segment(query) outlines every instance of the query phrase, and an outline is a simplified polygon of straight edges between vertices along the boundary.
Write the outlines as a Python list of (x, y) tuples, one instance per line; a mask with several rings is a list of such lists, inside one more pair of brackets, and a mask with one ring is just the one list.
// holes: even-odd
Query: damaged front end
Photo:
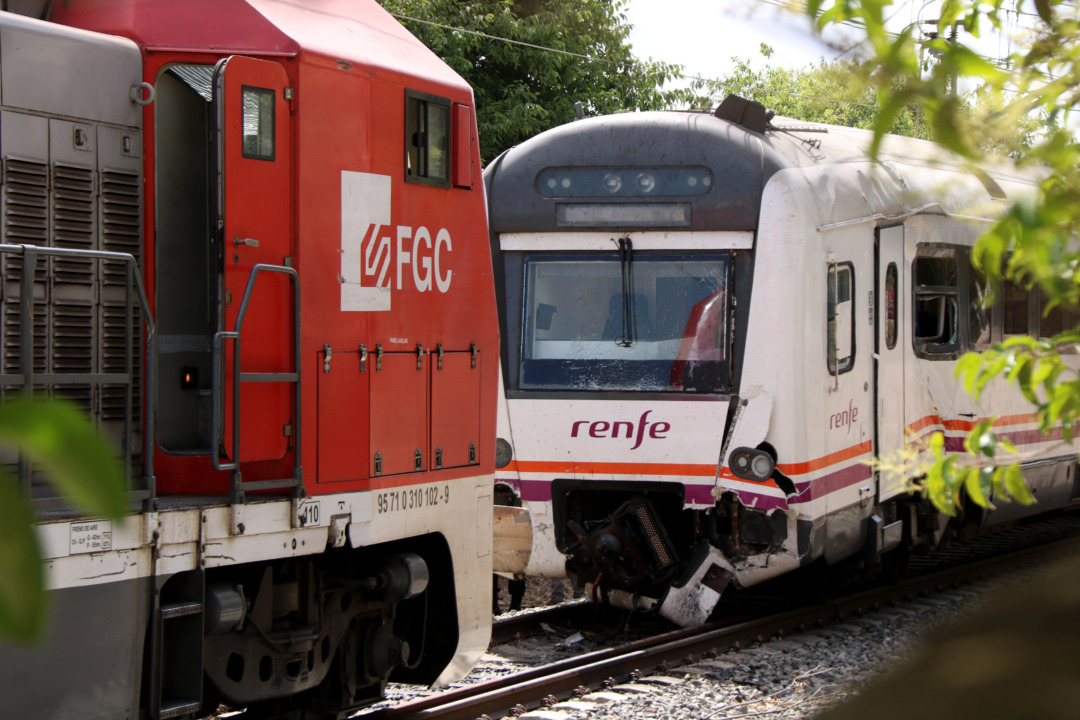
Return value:
[(567, 519), (567, 569), (594, 599), (622, 608), (656, 612), (682, 627), (705, 623), (729, 583), (750, 584), (798, 565), (795, 520), (792, 513), (778, 509), (766, 512), (743, 506), (733, 494), (724, 494), (712, 509), (686, 510), (669, 495), (655, 489), (647, 495), (633, 494), (604, 516), (587, 516), (583, 509), (602, 504), (599, 497), (588, 498), (583, 491), (568, 494)]

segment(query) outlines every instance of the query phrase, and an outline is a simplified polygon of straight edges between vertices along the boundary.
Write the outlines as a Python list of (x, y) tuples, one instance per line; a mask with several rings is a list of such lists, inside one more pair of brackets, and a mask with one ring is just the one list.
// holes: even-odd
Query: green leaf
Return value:
[(18, 446), (31, 455), (43, 468), (52, 482), (75, 503), (92, 514), (118, 519), (128, 511), (123, 468), (108, 442), (96, 430), (86, 416), (69, 403), (16, 398), (0, 405), (0, 440)]
[(1035, 7), (1040, 19), (1047, 23), (1051, 23), (1053, 19), (1050, 0), (1034, 0)]
[(990, 458), (994, 457), (997, 446), (997, 440), (996, 435), (992, 430), (990, 426), (990, 421), (986, 421), (986, 426), (980, 429), (976, 445), (979, 452), (983, 455)]
[(927, 496), (936, 509), (947, 515), (954, 515), (953, 493), (946, 482), (942, 470), (943, 462), (935, 462), (927, 468), (924, 485)]
[(1022, 505), (1029, 505), (1034, 503), (1035, 499), (1027, 487), (1022, 476), (1019, 465), (1015, 464), (1008, 467), (1005, 471), (1005, 486), (1010, 496)]
[(0, 477), (0, 506), (4, 513), (4, 520), (0, 525), (0, 623), (0, 635), (24, 643), (32, 643), (41, 639), (47, 626), (49, 598), (43, 587), (44, 573), (34, 527), (33, 513), (13, 478), (4, 473)]
[(928, 443), (928, 448), (936, 458), (941, 458), (944, 448), (944, 434), (941, 432), (935, 432), (930, 437)]

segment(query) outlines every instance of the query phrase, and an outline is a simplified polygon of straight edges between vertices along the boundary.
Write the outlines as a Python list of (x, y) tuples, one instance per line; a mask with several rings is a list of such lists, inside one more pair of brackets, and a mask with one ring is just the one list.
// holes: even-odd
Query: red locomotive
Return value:
[(337, 716), (380, 696), (387, 679), (445, 683), (464, 674), (486, 646), (490, 630), (491, 502), (498, 366), (497, 324), (472, 92), (466, 83), (371, 0), (67, 0), (12, 8), (38, 17), (0, 13), (3, 301), (4, 383), (74, 400), (118, 440), (130, 471), (133, 513), (123, 524), (83, 517), (63, 505), (24, 462), (23, 482), (38, 504), (49, 586), (55, 595), (53, 629), (41, 648), (0, 647), (0, 716), (95, 718), (195, 716), (223, 704), (259, 714), (294, 710), (306, 716)]

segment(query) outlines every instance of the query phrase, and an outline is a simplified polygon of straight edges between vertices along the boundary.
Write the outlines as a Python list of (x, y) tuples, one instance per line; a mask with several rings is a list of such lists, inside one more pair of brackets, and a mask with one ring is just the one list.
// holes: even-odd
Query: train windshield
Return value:
[(728, 374), (728, 253), (673, 256), (640, 253), (631, 258), (616, 256), (559, 258), (531, 256), (524, 259), (524, 307), (520, 386), (525, 389), (717, 393), (726, 390)]

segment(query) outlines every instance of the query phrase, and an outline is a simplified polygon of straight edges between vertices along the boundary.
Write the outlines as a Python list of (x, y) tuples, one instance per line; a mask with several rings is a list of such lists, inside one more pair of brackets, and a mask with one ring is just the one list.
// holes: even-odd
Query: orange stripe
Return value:
[(867, 441), (862, 443), (807, 462), (786, 464), (778, 464), (779, 470), (788, 475), (800, 475), (815, 471), (864, 454), (870, 453), (872, 449), (872, 441)]
[[(564, 473), (641, 475), (714, 477), (717, 473), (716, 465), (692, 464), (627, 463), (591, 462), (531, 461), (512, 461), (504, 470), (512, 472), (557, 474)], [(777, 465), (784, 474), (799, 475), (821, 469), (870, 452), (873, 444), (868, 441), (808, 462)], [(726, 466), (722, 473), (722, 477), (731, 477)]]
[(583, 462), (546, 461), (512, 461), (504, 470), (538, 473), (557, 473), (659, 475), (714, 477), (717, 470), (716, 465), (689, 464)]
[[(916, 434), (928, 427), (939, 425), (948, 430), (969, 432), (976, 424), (990, 418), (982, 418), (971, 420), (947, 420), (938, 415), (928, 415), (908, 425), (906, 429), (909, 434)], [(997, 418), (993, 423), (993, 427), (1001, 427), (1028, 424), (1038, 421), (1033, 414), (1017, 414)]]

